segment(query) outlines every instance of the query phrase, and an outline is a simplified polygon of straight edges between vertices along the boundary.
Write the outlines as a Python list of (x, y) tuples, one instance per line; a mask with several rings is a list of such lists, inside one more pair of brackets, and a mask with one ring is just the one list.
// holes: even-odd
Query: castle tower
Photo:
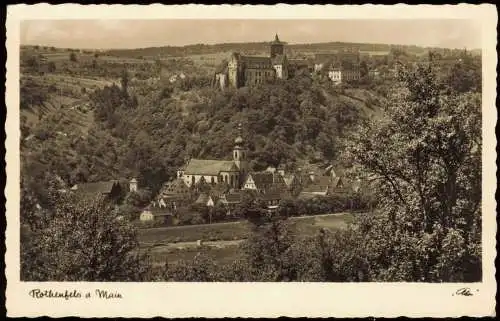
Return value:
[(284, 53), (284, 43), (280, 41), (277, 34), (276, 34), (273, 42), (271, 42), (270, 49), (270, 55), (271, 59), (275, 58), (278, 55), (283, 55)]
[(248, 171), (247, 152), (247, 151), (244, 146), (244, 141), (241, 135), (241, 125), (240, 123), (238, 127), (239, 133), (238, 137), (234, 140), (235, 144), (233, 151), (233, 159), (240, 172), (239, 179), (240, 177), (240, 184), (242, 184), (245, 176)]

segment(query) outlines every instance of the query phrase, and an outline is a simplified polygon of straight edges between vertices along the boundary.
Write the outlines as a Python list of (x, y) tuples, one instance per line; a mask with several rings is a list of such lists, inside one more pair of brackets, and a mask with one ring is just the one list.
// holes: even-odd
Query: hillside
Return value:
[[(21, 66), (21, 125), (23, 141), (21, 149), (24, 165), (38, 168), (36, 176), (30, 168), (22, 173), (32, 177), (56, 175), (69, 185), (87, 181), (95, 181), (134, 176), (154, 192), (166, 181), (174, 177), (176, 171), (189, 157), (223, 159), (230, 158), (237, 127), (241, 123), (249, 152), (250, 166), (256, 171), (270, 166), (285, 165), (291, 169), (308, 164), (337, 163), (341, 161), (345, 143), (349, 141), (354, 127), (365, 119), (381, 117), (386, 98), (395, 83), (395, 79), (385, 78), (374, 80), (366, 79), (356, 84), (335, 86), (323, 75), (315, 75), (303, 70), (287, 81), (275, 81), (248, 88), (218, 90), (212, 86), (210, 74), (202, 72), (206, 64), (220, 56), (213, 55), (211, 61), (199, 55), (195, 64), (189, 57), (171, 60), (172, 72), (185, 72), (185, 77), (172, 82), (158, 79), (158, 66), (139, 59), (132, 63), (127, 57), (112, 63), (104, 61), (109, 53), (77, 53), (70, 51), (62, 53), (68, 57), (46, 71), (42, 67), (52, 65), (37, 55), (24, 54)], [(465, 84), (469, 87), (477, 84), (480, 77), (480, 60), (464, 54), (463, 61), (440, 71), (443, 84)], [(28, 48), (27, 51), (40, 52), (42, 56), (53, 48)], [(83, 56), (96, 60), (93, 68)], [(376, 61), (386, 67), (389, 62)]]
[[(254, 88), (220, 91), (204, 86), (190, 85), (186, 87), (181, 84), (175, 86), (158, 84), (149, 86), (139, 83), (127, 85), (127, 92), (115, 85), (95, 89), (77, 97), (67, 97), (50, 94), (42, 107), (23, 109), (22, 114), (34, 116), (28, 118), (25, 139), (22, 149), (24, 163), (42, 168), (38, 172), (52, 173), (60, 177), (69, 185), (85, 181), (103, 180), (120, 177), (136, 176), (154, 191), (162, 184), (173, 176), (176, 170), (189, 157), (224, 159), (230, 157), (238, 123), (242, 124), (249, 151), (250, 164), (256, 171), (270, 165), (287, 164), (293, 168), (303, 164), (336, 160), (341, 153), (342, 143), (352, 125), (364, 118), (371, 116), (378, 107), (362, 96), (363, 90), (342, 93), (337, 89), (317, 83), (308, 76), (287, 81), (264, 85)], [(29, 121), (38, 114), (42, 116), (40, 121)], [(84, 105), (84, 109), (74, 107)], [(46, 105), (51, 107), (46, 113)]]

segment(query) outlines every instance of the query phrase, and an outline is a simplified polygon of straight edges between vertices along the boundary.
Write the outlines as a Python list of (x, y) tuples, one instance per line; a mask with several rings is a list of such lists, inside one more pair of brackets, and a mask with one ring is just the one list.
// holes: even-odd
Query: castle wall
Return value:
[(272, 69), (262, 69), (246, 68), (245, 71), (244, 75), (245, 79), (245, 85), (248, 86), (259, 84), (265, 81), (265, 80), (274, 78), (276, 72)]

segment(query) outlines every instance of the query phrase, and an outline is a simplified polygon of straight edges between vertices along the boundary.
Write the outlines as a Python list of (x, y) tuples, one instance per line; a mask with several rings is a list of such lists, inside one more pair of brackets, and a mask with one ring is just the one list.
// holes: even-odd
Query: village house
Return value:
[(330, 65), (328, 72), (328, 78), (335, 84), (340, 84), (345, 82), (356, 81), (360, 79), (360, 71), (358, 66), (348, 63), (341, 63), (343, 64)]
[(243, 185), (243, 190), (252, 190), (258, 193), (264, 193), (268, 190), (272, 188), (281, 188), (286, 186), (282, 176), (277, 172), (263, 171), (265, 172), (252, 172), (248, 174), (246, 179)]
[(324, 175), (319, 176), (313, 175), (311, 178), (312, 182), (308, 186), (304, 187), (300, 194), (299, 193), (299, 198), (303, 199), (307, 199), (315, 197), (323, 197), (332, 195), (336, 193), (343, 193), (347, 192), (348, 187), (345, 182), (345, 179), (341, 177), (324, 176)]
[(161, 224), (171, 224), (174, 219), (174, 212), (169, 208), (162, 206), (158, 203), (153, 203), (144, 209), (141, 213), (139, 219), (142, 222), (153, 222), (151, 221), (157, 222)]
[(281, 200), (281, 199), (285, 197), (278, 191), (270, 191), (258, 196), (258, 198), (266, 203), (268, 209), (277, 209)]
[[(70, 190), (81, 195), (89, 196), (94, 197), (98, 196), (102, 196), (106, 199), (114, 202), (118, 202), (128, 192), (126, 187), (117, 180), (110, 180), (112, 181), (97, 182), (83, 183), (74, 185)], [(130, 190), (130, 187), (127, 188)]]
[(209, 207), (214, 207), (218, 199), (215, 195), (208, 193), (201, 193), (195, 202), (195, 204), (198, 204), (203, 205)]
[(185, 183), (183, 179), (179, 178), (165, 184), (160, 191), (156, 199), (161, 205), (166, 207), (170, 207), (174, 210), (179, 206), (186, 204), (189, 199), (190, 195), (190, 189)]

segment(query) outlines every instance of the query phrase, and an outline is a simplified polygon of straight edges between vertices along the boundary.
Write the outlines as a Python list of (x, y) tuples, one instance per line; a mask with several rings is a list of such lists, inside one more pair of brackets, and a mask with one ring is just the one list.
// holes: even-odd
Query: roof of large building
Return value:
[(118, 181), (114, 180), (111, 181), (99, 182), (84, 183), (75, 185), (72, 189), (83, 193), (92, 193), (109, 194), (112, 190), (115, 185), (118, 185)]
[(246, 68), (257, 69), (265, 69), (272, 68), (272, 62), (270, 57), (256, 56), (240, 56), (241, 61), (245, 66)]
[(185, 174), (209, 175), (214, 176), (219, 175), (220, 172), (234, 172), (238, 171), (238, 169), (233, 161), (213, 160), (191, 159), (185, 169)]

